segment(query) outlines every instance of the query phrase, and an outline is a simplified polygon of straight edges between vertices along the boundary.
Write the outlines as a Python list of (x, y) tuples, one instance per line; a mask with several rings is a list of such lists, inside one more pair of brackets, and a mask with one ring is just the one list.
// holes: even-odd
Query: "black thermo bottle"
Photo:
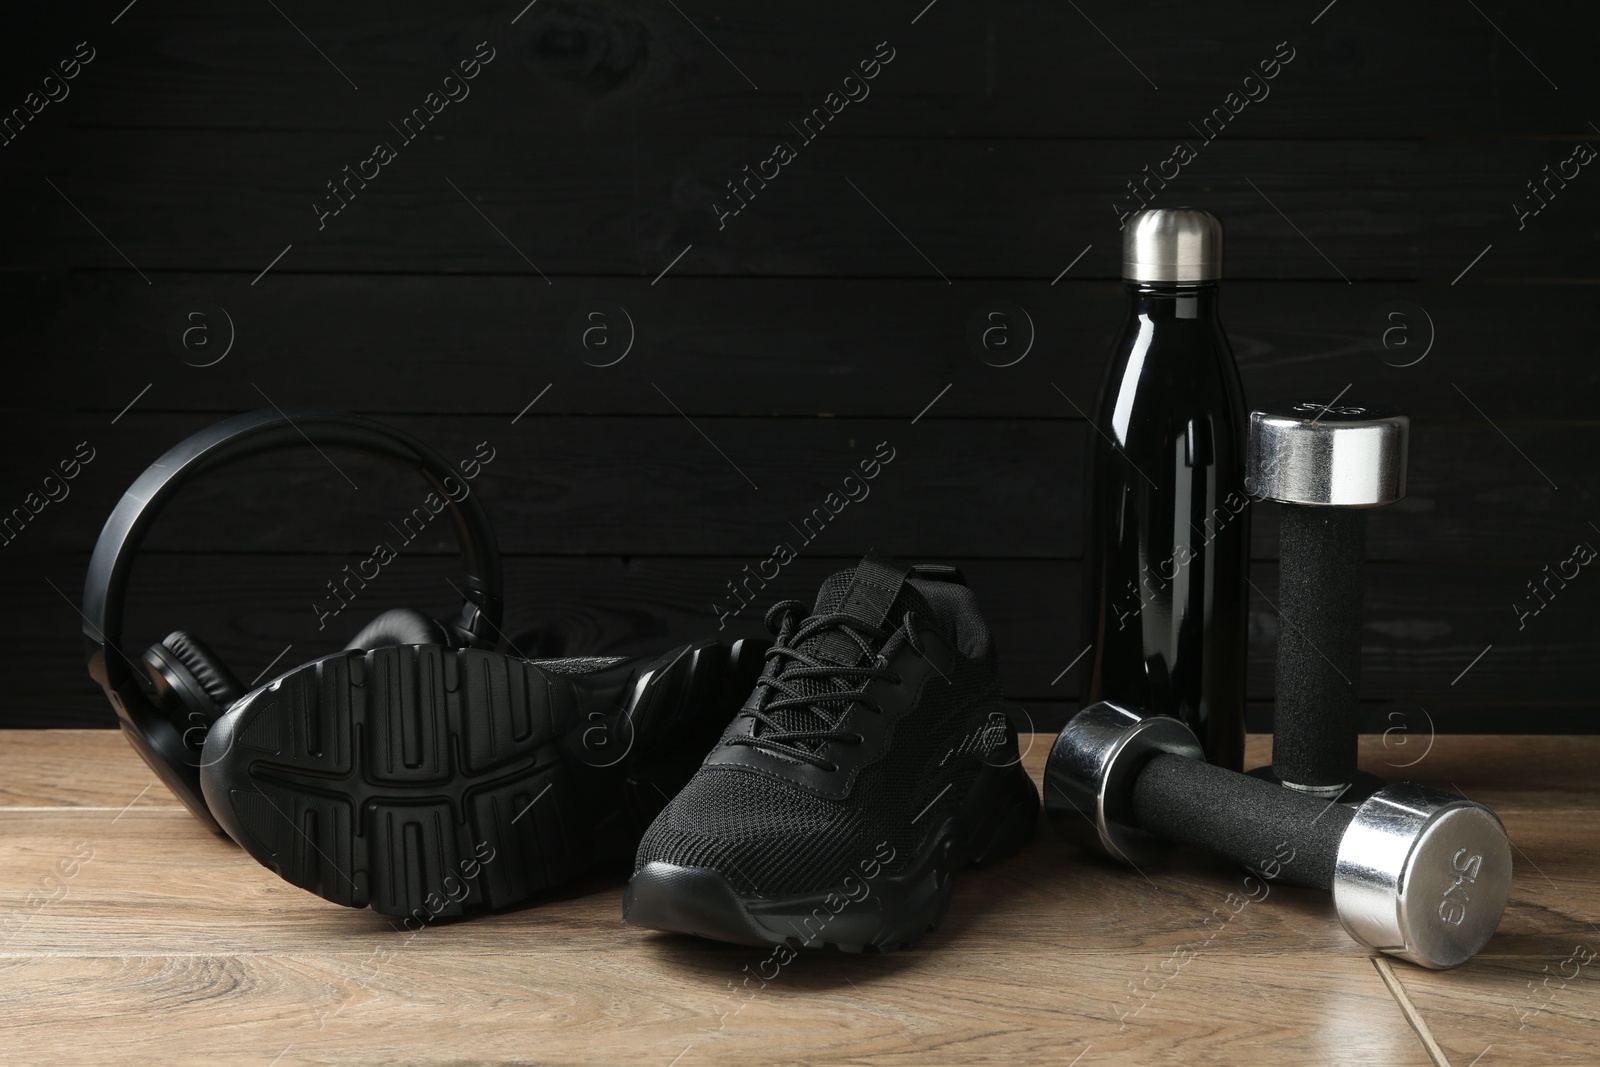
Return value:
[(1243, 759), (1250, 510), (1243, 469), (1247, 414), (1234, 357), (1217, 315), (1223, 227), (1213, 215), (1193, 208), (1141, 210), (1124, 225), (1123, 267), (1129, 314), (1112, 354), (1091, 429), (1083, 580), (1084, 640), (1092, 643), (1086, 660), (1083, 706), (1103, 698), (1180, 717), (1198, 735), (1210, 762), (1239, 771)]

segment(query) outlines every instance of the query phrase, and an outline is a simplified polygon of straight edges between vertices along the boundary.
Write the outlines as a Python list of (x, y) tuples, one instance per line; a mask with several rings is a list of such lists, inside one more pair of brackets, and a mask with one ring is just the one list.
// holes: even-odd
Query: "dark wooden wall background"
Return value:
[[(1115, 201), (1285, 41), (1295, 56), (1156, 201), (1209, 207), (1229, 226), (1225, 313), (1248, 393), (1399, 402), (1414, 416), (1410, 496), (1371, 520), (1363, 685), (1374, 730), (1590, 731), (1596, 725), (1600, 568), (1584, 567), (1534, 616), (1528, 583), (1599, 537), (1596, 294), (1600, 167), (1586, 166), (1519, 225), (1527, 183), (1599, 138), (1594, 11), (1582, 4), (1307, 2), (791, 2), (510, 0), (506, 3), (114, 1), (33, 7), (7, 16), (0, 107), (15, 108), (84, 40), (96, 57), (0, 151), (0, 329), (7, 369), (0, 509), (14, 508), (83, 440), (97, 458), (1, 552), (4, 725), (109, 725), (113, 719), (81, 668), (77, 609), (87, 554), (108, 510), (138, 471), (192, 429), (268, 402), (349, 409), (391, 420), (457, 459), (488, 440), (497, 454), (476, 485), (496, 521), (511, 583), (508, 631), (528, 654), (644, 651), (712, 632), (725, 583), (787, 540), (802, 552), (764, 596), (810, 596), (820, 578), (869, 547), (965, 567), (999, 636), (1008, 689), (1045, 726), (1074, 707), (1081, 479), (1089, 407), (1122, 310)], [(180, 624), (207, 636), (248, 681), (285, 648), (290, 663), (336, 648), (371, 612), (401, 602), (448, 608), (451, 544), (442, 521), (322, 633), (310, 603), (420, 499), (419, 482), (337, 455), (343, 477), (309, 449), (198, 485), (159, 525), (135, 580), (132, 632), (141, 645)], [(312, 203), (485, 40), (496, 58), (320, 232)], [(1273, 676), (1276, 524), (1264, 509), (1254, 520), (1252, 726), (1264, 727)], [(1035, 337), (1021, 363), (980, 359), (967, 340), (972, 315), (995, 300), (1025, 308)], [(814, 542), (801, 548), (793, 528), (881, 441), (896, 459)], [(882, 42), (895, 58), (811, 145), (790, 130)], [(799, 156), (719, 231), (712, 200), (783, 138)], [(603, 306), (625, 308), (635, 340), (621, 363), (622, 325), (605, 351), (575, 344), (573, 320)], [(172, 323), (205, 323), (185, 349)], [(750, 609), (728, 631), (756, 628)]]

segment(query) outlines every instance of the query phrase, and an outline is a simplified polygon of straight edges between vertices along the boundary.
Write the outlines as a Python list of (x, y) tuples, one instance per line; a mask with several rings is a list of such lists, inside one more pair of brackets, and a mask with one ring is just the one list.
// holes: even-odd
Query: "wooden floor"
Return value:
[[(1243, 888), (1238, 870), (1192, 855), (1141, 875), (1083, 856), (1044, 827), (1027, 852), (997, 868), (963, 874), (948, 919), (914, 951), (885, 956), (804, 955), (779, 968), (761, 951), (649, 933), (620, 925), (620, 881), (597, 878), (562, 897), (519, 912), (401, 933), (373, 913), (346, 911), (287, 885), (190, 819), (113, 731), (6, 732), (0, 739), (0, 1063), (136, 1063), (611, 1063), (690, 1067), (702, 1063), (1403, 1064), (1600, 1064), (1600, 889), (1594, 840), (1600, 827), (1599, 738), (1439, 737), (1425, 754), (1366, 740), (1364, 767), (1462, 792), (1497, 809), (1516, 846), (1512, 900), (1495, 940), (1469, 965), (1441, 974), (1371, 955), (1344, 936), (1325, 895), (1281, 886), (1232, 914)], [(1047, 744), (1038, 737), (1026, 760), (1037, 777)], [(1251, 740), (1251, 763), (1265, 761), (1267, 738)]]

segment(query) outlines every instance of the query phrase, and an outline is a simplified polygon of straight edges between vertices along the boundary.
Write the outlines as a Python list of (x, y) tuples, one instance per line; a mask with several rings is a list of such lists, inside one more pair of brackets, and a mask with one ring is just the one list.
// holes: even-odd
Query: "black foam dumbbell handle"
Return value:
[(1280, 510), (1279, 631), (1273, 716), (1273, 772), (1280, 781), (1310, 786), (1344, 785), (1355, 780), (1360, 723), (1358, 706), (1366, 509), (1285, 505)]
[(1133, 784), (1133, 813), (1140, 828), (1154, 835), (1228, 857), (1247, 868), (1289, 883), (1330, 890), (1340, 841), (1354, 816), (1354, 809), (1200, 761), (1161, 752), (1148, 760)]

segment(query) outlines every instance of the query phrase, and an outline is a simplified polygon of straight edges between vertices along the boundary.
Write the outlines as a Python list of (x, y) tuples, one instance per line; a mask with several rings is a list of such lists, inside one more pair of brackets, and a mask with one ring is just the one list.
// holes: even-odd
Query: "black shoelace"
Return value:
[[(821, 753), (828, 743), (860, 744), (864, 739), (860, 734), (839, 729), (848, 710), (857, 703), (880, 714), (882, 709), (867, 696), (867, 688), (875, 679), (900, 684), (900, 676), (886, 668), (887, 659), (900, 638), (921, 654), (915, 636), (914, 613), (908, 610), (903, 617), (903, 629), (885, 630), (843, 613), (816, 614), (797, 623), (806, 607), (801, 600), (779, 601), (766, 613), (765, 624), (776, 640), (765, 656), (779, 662), (779, 668), (756, 682), (760, 695), (755, 708), (740, 713), (759, 724), (750, 736), (735, 737), (727, 743), (753, 747), (813, 765), (832, 773), (838, 765)], [(873, 664), (869, 666), (844, 666), (815, 657), (799, 648), (809, 639), (829, 629), (847, 635)], [(804, 709), (821, 724), (815, 729), (790, 729), (770, 716), (785, 709)], [(825, 692), (804, 691), (797, 684), (806, 679), (818, 679), (835, 688)]]

